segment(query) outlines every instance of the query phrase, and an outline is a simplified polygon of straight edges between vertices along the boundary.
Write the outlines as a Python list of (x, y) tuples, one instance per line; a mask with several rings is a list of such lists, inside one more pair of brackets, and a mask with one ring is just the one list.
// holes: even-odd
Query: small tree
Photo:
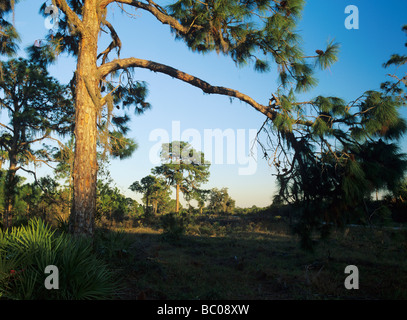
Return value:
[(104, 217), (111, 221), (111, 225), (115, 221), (122, 221), (127, 214), (128, 216), (129, 210), (128, 202), (125, 196), (121, 194), (120, 190), (118, 188), (100, 180), (98, 181), (97, 196), (97, 217), (100, 218)]
[(156, 167), (152, 170), (153, 174), (162, 176), (167, 180), (168, 184), (176, 188), (176, 212), (179, 213), (179, 200), (180, 190), (185, 195), (194, 191), (199, 190), (200, 184), (207, 182), (210, 174), (209, 169), (210, 164), (205, 162), (204, 153), (194, 150), (189, 143), (181, 141), (175, 141), (171, 143), (164, 143), (162, 146), (161, 158), (163, 163), (161, 166)]
[(193, 200), (197, 201), (197, 203), (199, 210), (200, 214), (202, 214), (205, 206), (207, 201), (210, 194), (210, 190), (206, 190), (198, 189), (193, 191), (187, 195), (187, 197), (189, 200)]
[(150, 199), (154, 216), (158, 213), (163, 214), (161, 213), (169, 212), (171, 211), (171, 207), (170, 202), (171, 202), (170, 191), (170, 187), (166, 184), (164, 180), (159, 179), (159, 181), (155, 187), (155, 189), (151, 195)]
[(232, 199), (228, 193), (228, 189), (226, 188), (219, 189), (215, 188), (214, 188), (210, 190), (209, 198), (209, 202), (208, 209), (216, 213), (232, 213), (235, 207), (235, 200)]
[(146, 206), (145, 209), (146, 213), (148, 213), (150, 209), (150, 205), (152, 205), (153, 214), (157, 214), (159, 206), (162, 207), (165, 202), (169, 200), (169, 188), (165, 182), (165, 181), (154, 176), (148, 175), (139, 181), (135, 181), (129, 188), (131, 190), (135, 192), (143, 193), (143, 200)]

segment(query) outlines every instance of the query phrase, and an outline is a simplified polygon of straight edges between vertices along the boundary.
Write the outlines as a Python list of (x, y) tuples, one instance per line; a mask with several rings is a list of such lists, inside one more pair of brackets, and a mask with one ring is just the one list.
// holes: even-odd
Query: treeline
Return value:
[[(97, 192), (97, 210), (96, 221), (99, 226), (107, 227), (117, 226), (130, 228), (142, 225), (162, 227), (166, 220), (165, 216), (184, 217), (207, 217), (213, 215), (220, 216), (250, 216), (255, 220), (264, 221), (268, 219), (280, 218), (292, 225), (301, 218), (301, 206), (274, 201), (270, 206), (264, 207), (253, 206), (245, 208), (236, 207), (235, 201), (229, 194), (227, 188), (213, 188), (205, 191), (205, 201), (201, 197), (201, 202), (189, 200), (184, 207), (181, 203), (177, 214), (176, 209), (176, 200), (171, 198), (170, 187), (157, 177), (151, 175), (143, 180), (145, 188), (142, 193), (142, 203), (124, 195), (105, 170), (105, 177), (98, 179)], [(27, 225), (30, 219), (39, 218), (55, 226), (67, 228), (72, 199), (72, 187), (60, 180), (49, 176), (43, 177), (34, 182), (27, 182), (25, 177), (17, 176), (16, 192), (12, 214), (13, 218), (13, 226)], [(378, 200), (375, 193), (365, 199), (364, 207), (354, 208), (352, 215), (343, 211), (343, 215), (351, 217), (345, 222), (349, 224), (376, 225), (388, 225), (407, 222), (407, 178), (391, 192), (387, 192)], [(4, 213), (6, 201), (5, 193), (7, 170), (0, 170), (0, 211)], [(145, 180), (153, 183), (147, 184)]]
[[(139, 222), (146, 223), (156, 217), (176, 212), (176, 200), (171, 198), (171, 194), (169, 186), (153, 176), (148, 176), (148, 179), (141, 179), (146, 186), (143, 192), (142, 203), (124, 195), (107, 173), (107, 175), (97, 181), (97, 206), (96, 221), (102, 225), (108, 227), (128, 221), (125, 225), (131, 227)], [(48, 176), (40, 178), (33, 182), (27, 182), (25, 177), (16, 175), (17, 184), (14, 193), (13, 207), (10, 213), (12, 225), (16, 227), (22, 225), (26, 225), (30, 219), (37, 218), (56, 226), (67, 226), (72, 203), (72, 186), (57, 177)], [(228, 193), (228, 188), (205, 190), (207, 201), (197, 202), (195, 208), (191, 203), (190, 198), (185, 208), (180, 203), (178, 214), (198, 214), (219, 213), (233, 214), (235, 209), (235, 202)], [(0, 212), (4, 213), (7, 199), (4, 191), (6, 187), (7, 170), (0, 170)], [(154, 183), (146, 184), (146, 180)], [(2, 220), (0, 226), (3, 227)]]

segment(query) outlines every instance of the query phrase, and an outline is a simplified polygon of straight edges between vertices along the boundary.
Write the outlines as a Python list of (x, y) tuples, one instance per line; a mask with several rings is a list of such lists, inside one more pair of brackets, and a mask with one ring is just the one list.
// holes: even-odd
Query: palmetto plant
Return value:
[[(112, 273), (103, 262), (92, 253), (92, 244), (88, 239), (80, 238), (74, 238), (64, 233), (58, 235), (40, 219), (34, 219), (29, 222), (28, 226), (19, 227), (0, 233), (0, 297), (8, 299), (55, 299), (71, 300), (94, 299), (106, 299), (114, 296), (117, 284)], [(59, 272), (59, 290), (47, 290), (43, 284), (47, 276), (44, 272), (47, 265), (56, 265)]]

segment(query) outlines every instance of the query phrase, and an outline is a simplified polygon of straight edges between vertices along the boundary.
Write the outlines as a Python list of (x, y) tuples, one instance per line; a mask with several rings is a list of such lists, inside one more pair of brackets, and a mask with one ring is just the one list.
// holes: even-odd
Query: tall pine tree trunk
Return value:
[(83, 20), (86, 33), (82, 34), (80, 41), (76, 75), (75, 104), (75, 149), (73, 175), (73, 200), (69, 225), (69, 231), (75, 235), (84, 235), (92, 237), (94, 232), (94, 219), (96, 208), (97, 158), (96, 144), (97, 140), (97, 122), (98, 104), (96, 100), (98, 87), (98, 76), (96, 59), (97, 55), (97, 43), (99, 28), (96, 0), (87, 0), (84, 5), (83, 14)]
[(150, 193), (151, 192), (147, 191), (146, 200), (146, 209), (145, 213), (148, 214), (149, 212), (149, 205)]
[(176, 185), (176, 213), (180, 212), (179, 211), (179, 200), (180, 186), (178, 182)]

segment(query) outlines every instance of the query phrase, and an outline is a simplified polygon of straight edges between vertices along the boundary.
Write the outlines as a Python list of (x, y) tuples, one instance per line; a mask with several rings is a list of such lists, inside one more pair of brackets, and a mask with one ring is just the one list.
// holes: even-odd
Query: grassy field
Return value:
[[(197, 299), (246, 299), (250, 300), (285, 299), (407, 299), (407, 231), (381, 228), (359, 227), (351, 227), (333, 233), (329, 240), (318, 244), (313, 253), (300, 250), (298, 239), (292, 235), (287, 223), (281, 217), (235, 216), (223, 216), (199, 217), (185, 225), (185, 234), (165, 234), (162, 229), (149, 227), (142, 225), (105, 230), (98, 233), (98, 250), (114, 269), (122, 280), (123, 286), (118, 296), (119, 299), (168, 299), (173, 300), (184, 299), (188, 300)], [(348, 275), (344, 273), (346, 265), (356, 265), (359, 270), (359, 290), (347, 290), (344, 286), (345, 279)]]

